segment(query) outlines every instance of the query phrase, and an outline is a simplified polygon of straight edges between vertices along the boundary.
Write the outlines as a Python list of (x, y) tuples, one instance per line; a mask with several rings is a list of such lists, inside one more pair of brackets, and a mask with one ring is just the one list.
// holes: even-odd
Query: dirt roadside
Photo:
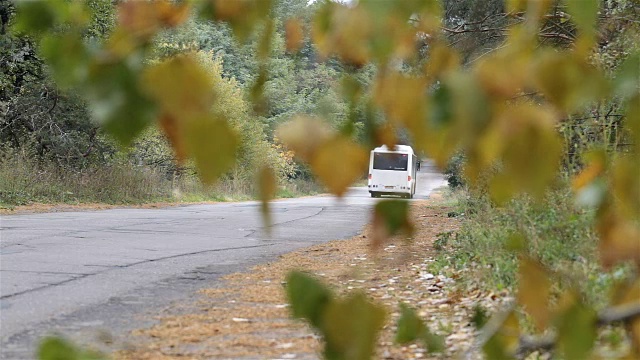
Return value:
[[(188, 206), (193, 205), (204, 205), (224, 203), (230, 203), (250, 201), (258, 201), (256, 200), (234, 200), (230, 201), (212, 201), (190, 202), (157, 202), (138, 204), (115, 204), (93, 203), (69, 204), (51, 204), (35, 203), (27, 205), (20, 205), (9, 208), (4, 207), (0, 207), (0, 215), (18, 215), (57, 212), (95, 211), (98, 210), (121, 209), (151, 209)], [(325, 193), (295, 197), (302, 198), (322, 196), (329, 196)], [(284, 201), (292, 198), (278, 198), (270, 201)]]
[[(218, 288), (203, 290), (205, 297), (188, 313), (161, 316), (157, 325), (151, 328), (137, 330), (132, 333), (130, 349), (116, 353), (114, 357), (121, 360), (150, 359), (314, 359), (320, 358), (321, 340), (305, 323), (290, 318), (282, 283), (290, 270), (301, 269), (316, 275), (342, 294), (361, 288), (375, 301), (386, 306), (389, 316), (378, 342), (376, 358), (387, 359), (450, 358), (468, 350), (472, 343), (475, 331), (470, 321), (477, 303), (490, 310), (500, 307), (508, 298), (481, 292), (477, 289), (458, 286), (456, 279), (465, 274), (448, 272), (450, 277), (430, 272), (435, 251), (434, 243), (439, 234), (458, 230), (460, 219), (447, 216), (452, 210), (439, 194), (430, 200), (412, 202), (412, 216), (417, 230), (410, 244), (403, 239), (394, 239), (376, 253), (371, 252), (369, 246), (370, 228), (366, 227), (361, 234), (351, 239), (330, 242), (296, 251), (282, 256), (276, 261), (254, 267), (248, 272), (229, 275)], [(420, 343), (404, 346), (394, 344), (395, 324), (399, 316), (398, 307), (399, 302), (410, 304), (428, 324), (432, 330), (446, 338), (447, 350), (443, 353), (430, 355)]]

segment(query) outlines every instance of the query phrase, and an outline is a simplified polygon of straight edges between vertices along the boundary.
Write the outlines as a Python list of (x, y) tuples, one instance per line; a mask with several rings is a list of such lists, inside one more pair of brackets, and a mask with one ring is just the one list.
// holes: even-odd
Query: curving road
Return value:
[[(368, 220), (370, 209), (375, 200), (370, 198), (366, 188), (353, 188), (343, 199), (320, 196), (272, 202), (274, 225), (270, 234), (264, 233), (257, 202), (226, 203), (152, 209), (124, 209), (3, 216), (0, 221), (0, 359), (32, 359), (38, 338), (51, 332), (57, 332), (81, 342), (93, 342), (101, 329), (113, 334), (126, 334), (127, 330), (147, 325), (151, 314), (156, 314), (173, 302), (193, 297), (193, 292), (203, 287), (212, 287), (220, 276), (245, 269), (249, 266), (274, 259), (277, 255), (317, 243), (354, 236)], [(427, 162), (418, 177), (417, 199), (426, 198), (433, 189), (445, 185), (443, 178)]]

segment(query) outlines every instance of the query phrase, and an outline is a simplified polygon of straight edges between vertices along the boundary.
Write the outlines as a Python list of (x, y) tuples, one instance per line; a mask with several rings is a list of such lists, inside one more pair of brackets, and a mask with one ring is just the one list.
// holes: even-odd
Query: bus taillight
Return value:
[(409, 183), (412, 179), (410, 175), (409, 174), (408, 178)]
[(372, 174), (369, 174), (368, 177), (369, 180), (373, 179), (372, 178)]

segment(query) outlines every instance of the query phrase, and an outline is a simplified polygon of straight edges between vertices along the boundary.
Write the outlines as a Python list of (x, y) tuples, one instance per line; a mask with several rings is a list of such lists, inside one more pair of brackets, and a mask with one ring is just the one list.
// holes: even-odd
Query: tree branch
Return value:
[[(596, 321), (594, 325), (598, 327), (622, 322), (626, 323), (640, 316), (640, 302), (636, 302), (605, 309), (598, 314)], [(463, 358), (468, 359), (474, 358), (473, 354), (480, 349), (501, 329), (509, 314), (515, 308), (515, 303), (510, 303), (502, 314), (494, 317), (483, 329), (477, 340), (468, 350)], [(555, 347), (557, 340), (557, 334), (551, 334), (537, 337), (529, 336), (521, 336), (519, 340), (519, 344), (515, 354), (518, 357), (522, 357), (536, 350), (549, 351)]]
[[(595, 325), (599, 327), (621, 322), (628, 322), (637, 317), (640, 316), (640, 302), (628, 304), (606, 309), (600, 312), (597, 318)], [(540, 337), (520, 337), (520, 343), (515, 354), (522, 356), (537, 350), (550, 350), (554, 348), (557, 341), (557, 335), (553, 334)]]

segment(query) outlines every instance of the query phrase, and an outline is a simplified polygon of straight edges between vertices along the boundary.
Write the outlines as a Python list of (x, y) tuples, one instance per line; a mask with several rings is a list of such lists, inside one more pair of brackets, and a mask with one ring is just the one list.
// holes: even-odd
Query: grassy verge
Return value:
[[(216, 201), (234, 201), (255, 199), (253, 185), (247, 181), (228, 179), (222, 180), (214, 186), (204, 187), (193, 174), (171, 179), (153, 168), (137, 166), (126, 163), (97, 167), (91, 167), (78, 171), (71, 171), (52, 165), (43, 165), (22, 156), (4, 157), (0, 163), (0, 208), (11, 209), (17, 206), (35, 204), (94, 204), (133, 205), (149, 203), (182, 203)], [(286, 181), (277, 192), (278, 197), (294, 197), (319, 193), (320, 189), (314, 182), (302, 180)]]
[(558, 275), (555, 287), (556, 292), (578, 285), (586, 301), (597, 307), (604, 305), (615, 282), (625, 274), (625, 268), (606, 272), (599, 266), (597, 255), (597, 238), (592, 227), (593, 212), (576, 209), (568, 189), (549, 193), (543, 201), (535, 202), (525, 197), (514, 200), (502, 208), (494, 206), (485, 197), (475, 197), (461, 191), (449, 195), (450, 201), (456, 203), (456, 210), (448, 215), (459, 217), (463, 220), (459, 231), (440, 234), (434, 245), (438, 252), (432, 271), (472, 269), (477, 273), (481, 286), (488, 290), (513, 292), (517, 284), (518, 254), (511, 249), (519, 235), (524, 239), (524, 252), (539, 260)]

